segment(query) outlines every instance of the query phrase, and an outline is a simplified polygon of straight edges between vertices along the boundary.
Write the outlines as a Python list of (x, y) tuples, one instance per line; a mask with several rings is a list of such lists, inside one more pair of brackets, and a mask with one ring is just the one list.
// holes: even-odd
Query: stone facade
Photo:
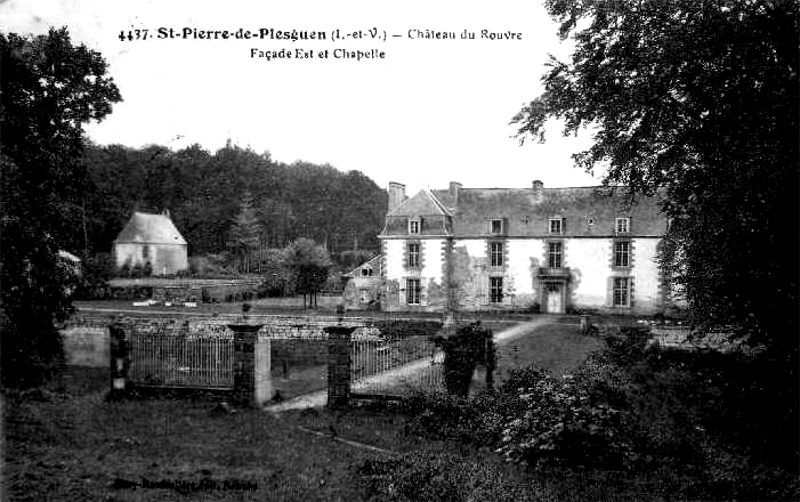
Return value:
[(381, 255), (378, 255), (357, 267), (343, 276), (347, 279), (343, 294), (345, 306), (347, 310), (365, 310), (379, 307), (382, 290), (382, 267), (383, 259)]
[(579, 310), (634, 314), (655, 314), (665, 309), (665, 293), (657, 260), (658, 245), (666, 230), (666, 218), (660, 213), (657, 197), (639, 198), (633, 203), (623, 191), (600, 187), (546, 188), (537, 180), (530, 189), (471, 189), (452, 182), (448, 190), (424, 190), (409, 199), (399, 192), (403, 185), (393, 184), (394, 193), (382, 233), (383, 281), (382, 308), (387, 311), (502, 310), (521, 310), (560, 313)]

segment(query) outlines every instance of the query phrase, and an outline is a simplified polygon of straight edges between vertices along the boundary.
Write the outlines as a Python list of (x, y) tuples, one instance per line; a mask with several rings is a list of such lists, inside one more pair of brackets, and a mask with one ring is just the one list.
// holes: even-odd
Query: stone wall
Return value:
[(77, 366), (100, 367), (108, 367), (110, 362), (109, 347), (109, 338), (108, 323), (93, 323), (80, 322), (68, 324), (61, 332), (64, 348), (66, 364)]

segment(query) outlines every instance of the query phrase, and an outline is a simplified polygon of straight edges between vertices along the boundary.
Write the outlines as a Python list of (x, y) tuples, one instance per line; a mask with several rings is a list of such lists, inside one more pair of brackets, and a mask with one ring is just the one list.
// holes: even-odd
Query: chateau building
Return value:
[(382, 309), (387, 311), (500, 310), (521, 310), (561, 313), (577, 310), (635, 314), (655, 314), (665, 309), (666, 293), (657, 259), (659, 243), (666, 230), (667, 220), (658, 208), (658, 199), (640, 197), (634, 202), (621, 190), (604, 187), (546, 188), (537, 180), (528, 188), (465, 188), (455, 181), (446, 190), (423, 190), (410, 198), (406, 198), (404, 185), (390, 182), (388, 211), (384, 228), (379, 237), (382, 243)]

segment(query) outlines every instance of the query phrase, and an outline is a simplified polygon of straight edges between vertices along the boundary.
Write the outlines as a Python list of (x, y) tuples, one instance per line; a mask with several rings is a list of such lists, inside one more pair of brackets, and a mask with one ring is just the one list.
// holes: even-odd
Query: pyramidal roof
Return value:
[(140, 243), (163, 244), (186, 244), (185, 240), (175, 226), (170, 217), (164, 214), (157, 214), (138, 212), (134, 212), (131, 218), (115, 240), (114, 243)]

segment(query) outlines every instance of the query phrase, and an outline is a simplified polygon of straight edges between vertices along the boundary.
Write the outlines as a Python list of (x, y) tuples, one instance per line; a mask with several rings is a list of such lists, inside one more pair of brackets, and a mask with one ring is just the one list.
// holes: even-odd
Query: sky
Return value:
[[(67, 26), (74, 41), (102, 53), (123, 99), (101, 123), (86, 126), (87, 135), (98, 144), (122, 144), (133, 148), (156, 143), (176, 150), (197, 143), (213, 153), (229, 141), (284, 162), (304, 161), (331, 165), (342, 171), (359, 170), (384, 188), (391, 181), (404, 183), (409, 194), (424, 188), (444, 188), (453, 180), (467, 187), (528, 187), (535, 178), (550, 187), (597, 185), (600, 180), (574, 167), (571, 155), (590, 146), (590, 131), (564, 138), (559, 122), (549, 121), (545, 145), (529, 140), (521, 147), (509, 122), (524, 104), (539, 96), (548, 53), (564, 60), (570, 51), (569, 42), (562, 43), (540, 0), (459, 1), (339, 0), (254, 1), (237, 0), (209, 3), (168, 0), (7, 0), (0, 2), (0, 31), (45, 34), (50, 26)], [(235, 39), (239, 29), (255, 34), (271, 29), (275, 32), (323, 32), (326, 40), (256, 39)], [(358, 51), (385, 56), (362, 60), (341, 57)], [(292, 58), (267, 58), (258, 56), (284, 49)], [(428, 32), (453, 33), (457, 38), (423, 38)], [(232, 38), (207, 38), (206, 33), (226, 30)], [(491, 33), (514, 37), (489, 39)], [(461, 37), (465, 31), (475, 39)]]

